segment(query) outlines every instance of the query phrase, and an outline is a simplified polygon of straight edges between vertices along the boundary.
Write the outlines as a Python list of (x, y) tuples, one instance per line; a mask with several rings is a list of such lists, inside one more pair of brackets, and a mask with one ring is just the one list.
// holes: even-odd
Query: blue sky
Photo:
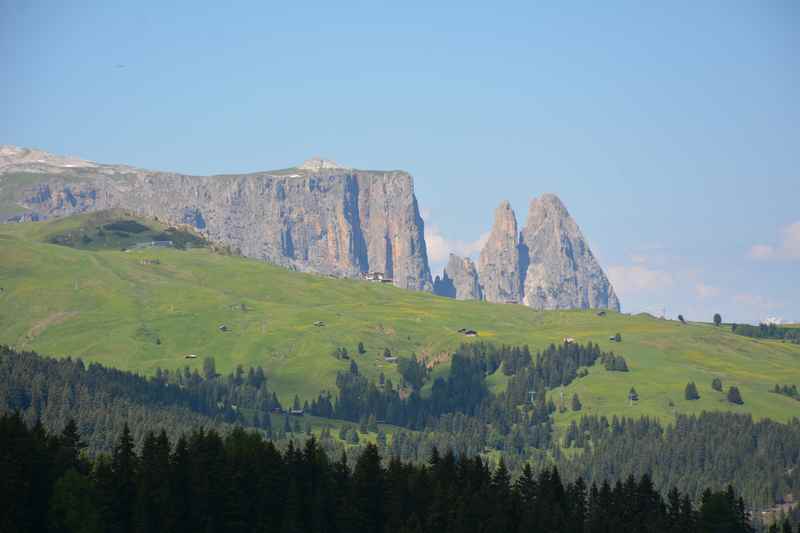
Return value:
[(0, 141), (103, 161), (201, 174), (282, 168), (319, 154), (358, 168), (403, 168), (413, 173), (426, 221), (434, 269), (439, 269), (448, 252), (474, 253), (491, 224), (494, 207), (509, 198), (522, 224), (531, 198), (545, 192), (558, 193), (576, 219), (621, 296), (624, 312), (651, 311), (705, 320), (718, 310), (726, 320), (757, 321), (771, 316), (800, 321), (800, 4), (794, 1), (497, 3), (431, 2), (314, 2), (195, 3), (25, 2), (0, 0)]

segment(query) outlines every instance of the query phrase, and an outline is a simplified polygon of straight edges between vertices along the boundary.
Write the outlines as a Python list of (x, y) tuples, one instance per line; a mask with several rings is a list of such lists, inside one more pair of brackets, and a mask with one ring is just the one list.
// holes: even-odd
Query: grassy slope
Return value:
[[(184, 228), (178, 229), (157, 221), (141, 219), (121, 209), (112, 209), (73, 217), (69, 217), (48, 222), (47, 224), (38, 224), (23, 227), (27, 238), (55, 244), (61, 244), (75, 248), (98, 251), (105, 250), (123, 250), (135, 247), (138, 243), (149, 243), (153, 241), (166, 240), (173, 241), (175, 248), (202, 247), (209, 244), (194, 233)], [(133, 221), (141, 226), (135, 230), (125, 226), (111, 225), (123, 221)]]
[[(565, 390), (565, 400), (578, 391), (587, 413), (671, 416), (670, 398), (679, 412), (728, 409), (785, 420), (800, 413), (799, 402), (767, 391), (776, 383), (800, 383), (800, 346), (735, 336), (724, 328), (610, 313), (603, 318), (584, 311), (537, 312), (521, 306), (458, 301), (354, 280), (336, 280), (292, 272), (257, 261), (213, 254), (207, 250), (84, 251), (39, 242), (47, 236), (81, 221), (67, 219), (53, 222), (0, 226), (0, 336), (0, 341), (52, 355), (73, 355), (121, 368), (149, 372), (158, 367), (201, 366), (202, 360), (185, 361), (184, 354), (214, 355), (219, 369), (227, 371), (237, 364), (265, 366), (273, 386), (286, 402), (296, 393), (308, 399), (323, 389), (334, 389), (335, 373), (349, 365), (328, 355), (336, 346), (346, 346), (365, 374), (375, 377), (382, 371), (397, 383), (394, 365), (384, 364), (380, 355), (386, 346), (398, 355), (447, 353), (465, 339), (455, 331), (463, 326), (479, 330), (480, 340), (529, 345), (536, 350), (570, 335), (580, 342), (592, 341), (626, 356), (631, 373), (610, 373), (597, 366)], [(740, 389), (746, 405), (732, 406), (709, 388), (714, 375)], [(688, 380), (695, 380), (702, 398), (694, 402), (683, 401), (683, 389)], [(642, 400), (636, 406), (627, 406), (627, 390), (634, 384)], [(506, 386), (503, 376), (492, 376), (490, 384), (497, 391)], [(622, 344), (609, 343), (608, 336), (618, 331), (623, 335)], [(365, 343), (367, 354), (355, 355), (357, 342)], [(559, 423), (567, 423), (575, 413), (558, 414)], [(226, 323), (231, 331), (223, 334), (216, 327)], [(141, 259), (157, 259), (161, 264), (142, 264)], [(325, 327), (314, 327), (316, 320), (325, 320)]]

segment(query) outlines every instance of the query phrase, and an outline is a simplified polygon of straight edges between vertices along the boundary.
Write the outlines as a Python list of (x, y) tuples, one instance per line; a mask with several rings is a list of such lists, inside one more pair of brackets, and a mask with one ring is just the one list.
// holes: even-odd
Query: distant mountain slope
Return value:
[[(383, 360), (384, 348), (403, 358), (415, 353), (429, 362), (441, 361), (433, 377), (445, 369), (449, 353), (465, 340), (530, 346), (534, 353), (569, 336), (582, 343), (590, 341), (624, 356), (631, 372), (610, 372), (598, 364), (564, 390), (567, 400), (578, 391), (586, 414), (652, 415), (668, 420), (676, 412), (727, 410), (786, 420), (797, 415), (797, 400), (769, 392), (777, 384), (800, 384), (800, 346), (778, 341), (753, 339), (733, 334), (726, 328), (623, 315), (609, 310), (603, 317), (592, 311), (537, 311), (522, 305), (502, 305), (476, 301), (461, 301), (365, 281), (341, 280), (294, 272), (245, 258), (220, 255), (206, 249), (181, 250), (154, 248), (124, 252), (116, 250), (89, 251), (49, 244), (46, 239), (70, 227), (81, 226), (91, 214), (78, 217), (37, 223), (0, 225), (0, 342), (57, 356), (74, 355), (120, 368), (151, 372), (158, 366), (172, 369), (202, 365), (202, 356), (213, 355), (221, 372), (227, 372), (239, 364), (265, 367), (271, 386), (285, 403), (290, 403), (295, 393), (308, 400), (324, 389), (335, 391), (335, 375), (351, 363), (331, 355), (337, 347), (345, 347), (364, 375), (376, 381), (381, 372), (395, 383), (401, 382), (395, 363)], [(709, 388), (712, 378), (721, 377), (724, 387), (737, 386), (745, 402), (742, 406), (726, 403), (724, 395)], [(689, 381), (696, 382), (701, 398), (692, 402), (684, 399), (684, 388)], [(496, 391), (506, 388), (502, 373), (490, 380)], [(632, 386), (638, 391), (640, 401), (630, 406), (627, 393)], [(578, 415), (569, 411), (555, 415), (560, 424)], [(465, 337), (458, 329), (477, 330), (478, 337)], [(620, 331), (622, 343), (608, 340)], [(356, 350), (359, 341), (365, 345), (364, 355)], [(199, 359), (185, 359), (186, 354), (199, 354)]]
[(384, 272), (398, 287), (430, 291), (432, 286), (424, 237), (424, 231), (410, 175), (402, 171), (373, 171), (344, 168), (331, 161), (313, 159), (295, 168), (278, 171), (204, 177), (146, 170), (120, 165), (107, 165), (10, 146), (0, 146), (0, 220), (36, 220), (110, 208), (123, 208), (144, 216), (155, 217), (172, 225), (189, 225), (210, 240), (232, 248), (244, 255), (299, 270), (353, 277), (368, 271)]

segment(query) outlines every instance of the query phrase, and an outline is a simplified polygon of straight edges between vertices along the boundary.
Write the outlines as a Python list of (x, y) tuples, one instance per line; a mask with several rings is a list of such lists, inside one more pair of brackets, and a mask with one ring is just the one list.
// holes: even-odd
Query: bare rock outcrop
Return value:
[(516, 217), (509, 201), (505, 201), (495, 210), (493, 226), (489, 237), (480, 253), (478, 268), (483, 297), (490, 302), (513, 303), (518, 303), (522, 301), (521, 282), (520, 257), (518, 242), (518, 231)]
[(608, 308), (619, 311), (620, 304), (612, 286), (591, 251), (579, 228), (559, 198), (552, 194), (545, 194), (531, 201), (527, 220), (520, 239), (520, 252), (526, 263), (522, 277), (523, 299), (524, 304), (537, 309), (567, 309)]
[(483, 299), (477, 270), (473, 261), (468, 258), (459, 257), (454, 254), (450, 254), (448, 263), (443, 272), (441, 277), (437, 276), (434, 282), (434, 293), (438, 295), (445, 296), (461, 300), (479, 300)]
[(619, 301), (609, 281), (593, 255), (579, 228), (557, 195), (545, 194), (531, 202), (525, 226), (518, 234), (515, 215), (509, 203), (504, 201), (495, 211), (495, 218), (491, 234), (481, 253), (478, 266), (480, 284), (484, 298), (489, 302), (520, 303), (538, 309), (577, 309), (600, 308), (620, 309)]
[(51, 155), (41, 151), (2, 146), (0, 155), (0, 204), (16, 204), (18, 210), (6, 220), (40, 219), (111, 208), (122, 208), (177, 225), (190, 224), (211, 241), (228, 246), (244, 255), (299, 270), (351, 277), (367, 271), (379, 271), (392, 278), (398, 287), (432, 291), (422, 220), (414, 193), (412, 176), (402, 171), (374, 171), (343, 168), (331, 161), (316, 159), (286, 170), (236, 175), (198, 176), (152, 171), (119, 165), (108, 165)]

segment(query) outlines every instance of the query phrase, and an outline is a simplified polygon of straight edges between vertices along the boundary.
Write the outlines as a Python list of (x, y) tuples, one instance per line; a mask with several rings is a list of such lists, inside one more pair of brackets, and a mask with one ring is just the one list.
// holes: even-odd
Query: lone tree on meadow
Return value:
[(721, 392), (723, 388), (722, 382), (720, 378), (716, 377), (712, 380), (712, 389), (716, 391)]
[(739, 391), (737, 387), (731, 386), (728, 391), (727, 398), (728, 402), (733, 403), (738, 405), (742, 405), (744, 403)]
[(579, 411), (582, 409), (582, 405), (580, 401), (577, 393), (575, 393), (572, 398), (571, 403), (572, 412), (573, 411)]
[(685, 392), (685, 400), (696, 400), (700, 398), (700, 396), (697, 390), (696, 386), (694, 382), (690, 382), (686, 385)]
[(715, 313), (713, 317), (713, 321), (715, 326), (720, 326), (722, 322), (722, 318), (720, 314), (719, 313)]
[(628, 398), (630, 402), (636, 401), (640, 400), (637, 392), (634, 387), (631, 387), (631, 388), (628, 394)]

